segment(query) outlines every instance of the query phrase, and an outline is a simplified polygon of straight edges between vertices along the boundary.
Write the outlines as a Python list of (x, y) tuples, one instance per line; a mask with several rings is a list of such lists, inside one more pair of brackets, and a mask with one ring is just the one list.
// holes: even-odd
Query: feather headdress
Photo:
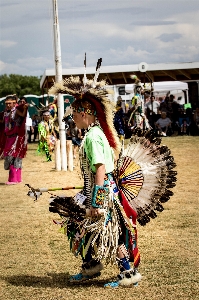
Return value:
[[(103, 59), (99, 59), (97, 63), (96, 71), (93, 80), (88, 80), (85, 73), (82, 81), (79, 76), (75, 77), (71, 76), (71, 77), (65, 79), (58, 83), (56, 83), (50, 88), (48, 93), (51, 94), (66, 93), (74, 96), (75, 100), (72, 105), (78, 112), (78, 108), (75, 103), (78, 103), (79, 107), (79, 111), (83, 110), (88, 113), (95, 115), (99, 121), (100, 125), (103, 130), (110, 145), (117, 153), (120, 152), (121, 146), (117, 133), (114, 127), (113, 122), (115, 107), (115, 103), (111, 101), (108, 97), (109, 92), (106, 86), (105, 80), (97, 81), (102, 60)], [(86, 101), (92, 104), (93, 109), (85, 106)]]

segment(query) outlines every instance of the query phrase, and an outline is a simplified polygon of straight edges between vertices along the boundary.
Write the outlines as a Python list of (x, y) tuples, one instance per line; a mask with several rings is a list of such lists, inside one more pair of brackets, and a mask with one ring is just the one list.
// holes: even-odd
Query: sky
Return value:
[[(199, 61), (199, 0), (82, 0), (57, 0), (60, 32), (62, 68), (74, 68), (83, 66), (85, 51), (87, 55), (87, 66), (96, 66), (97, 59), (102, 57), (102, 64), (105, 66), (138, 64), (143, 61), (149, 64), (159, 63), (192, 62)], [(17, 74), (40, 77), (46, 69), (53, 69), (55, 65), (54, 52), (53, 13), (53, 0), (0, 0), (0, 74)]]

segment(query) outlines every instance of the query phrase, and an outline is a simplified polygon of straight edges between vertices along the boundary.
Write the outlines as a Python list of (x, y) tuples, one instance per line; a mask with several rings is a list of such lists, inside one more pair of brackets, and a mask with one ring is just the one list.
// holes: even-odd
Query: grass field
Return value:
[[(23, 161), (23, 183), (12, 186), (4, 185), (8, 177), (8, 171), (3, 170), (3, 160), (0, 161), (0, 264), (0, 300), (61, 300), (65, 299), (96, 300), (124, 300), (128, 299), (143, 300), (173, 300), (177, 299), (190, 300), (199, 299), (199, 241), (198, 237), (199, 219), (199, 149), (199, 137), (185, 136), (163, 138), (162, 143), (169, 146), (177, 164), (178, 178), (177, 185), (173, 190), (175, 195), (164, 205), (165, 209), (159, 216), (144, 227), (138, 226), (138, 239), (141, 256), (141, 261), (139, 270), (143, 277), (138, 287), (130, 288), (107, 289), (103, 287), (104, 283), (115, 277), (118, 272), (117, 267), (105, 268), (102, 272), (102, 276), (98, 279), (93, 280), (77, 286), (69, 284), (68, 277), (78, 271), (81, 263), (80, 259), (75, 257), (70, 253), (67, 238), (59, 231), (59, 227), (53, 223), (53, 219), (59, 220), (59, 216), (48, 212), (49, 193), (43, 193), (42, 197), (35, 203), (27, 196), (28, 188), (23, 185), (28, 183), (35, 187), (56, 187), (82, 184), (78, 163), (75, 161), (75, 171), (59, 172), (54, 170), (54, 162), (44, 162), (44, 158), (36, 155), (36, 144), (30, 144), (27, 156)], [(76, 191), (66, 191), (67, 195), (74, 195)]]

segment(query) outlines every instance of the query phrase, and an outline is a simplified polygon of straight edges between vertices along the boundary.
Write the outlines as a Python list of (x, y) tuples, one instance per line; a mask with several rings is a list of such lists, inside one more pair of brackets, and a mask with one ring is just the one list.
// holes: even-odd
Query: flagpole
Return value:
[[(64, 106), (63, 95), (59, 92), (57, 101), (58, 107), (58, 114), (59, 130), (60, 148), (59, 145), (59, 141), (58, 141), (55, 153), (55, 167), (57, 171), (61, 170), (66, 171), (67, 169), (67, 164), (66, 145), (65, 124), (62, 120), (64, 115)], [(52, 0), (53, 8), (53, 19), (54, 41), (54, 47), (55, 69), (55, 81), (59, 83), (62, 79), (62, 70), (61, 53), (60, 34), (58, 18), (58, 9), (57, 0)], [(61, 153), (61, 158), (60, 156)]]

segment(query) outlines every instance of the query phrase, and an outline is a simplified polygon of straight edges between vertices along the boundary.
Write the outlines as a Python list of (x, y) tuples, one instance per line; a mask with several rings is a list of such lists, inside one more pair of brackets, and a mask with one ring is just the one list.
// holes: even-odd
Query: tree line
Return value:
[(0, 98), (4, 97), (11, 94), (15, 94), (19, 97), (30, 94), (37, 95), (41, 95), (40, 83), (41, 77), (31, 76), (26, 76), (14, 74), (9, 74), (11, 75), (3, 74), (5, 75), (0, 75)]

